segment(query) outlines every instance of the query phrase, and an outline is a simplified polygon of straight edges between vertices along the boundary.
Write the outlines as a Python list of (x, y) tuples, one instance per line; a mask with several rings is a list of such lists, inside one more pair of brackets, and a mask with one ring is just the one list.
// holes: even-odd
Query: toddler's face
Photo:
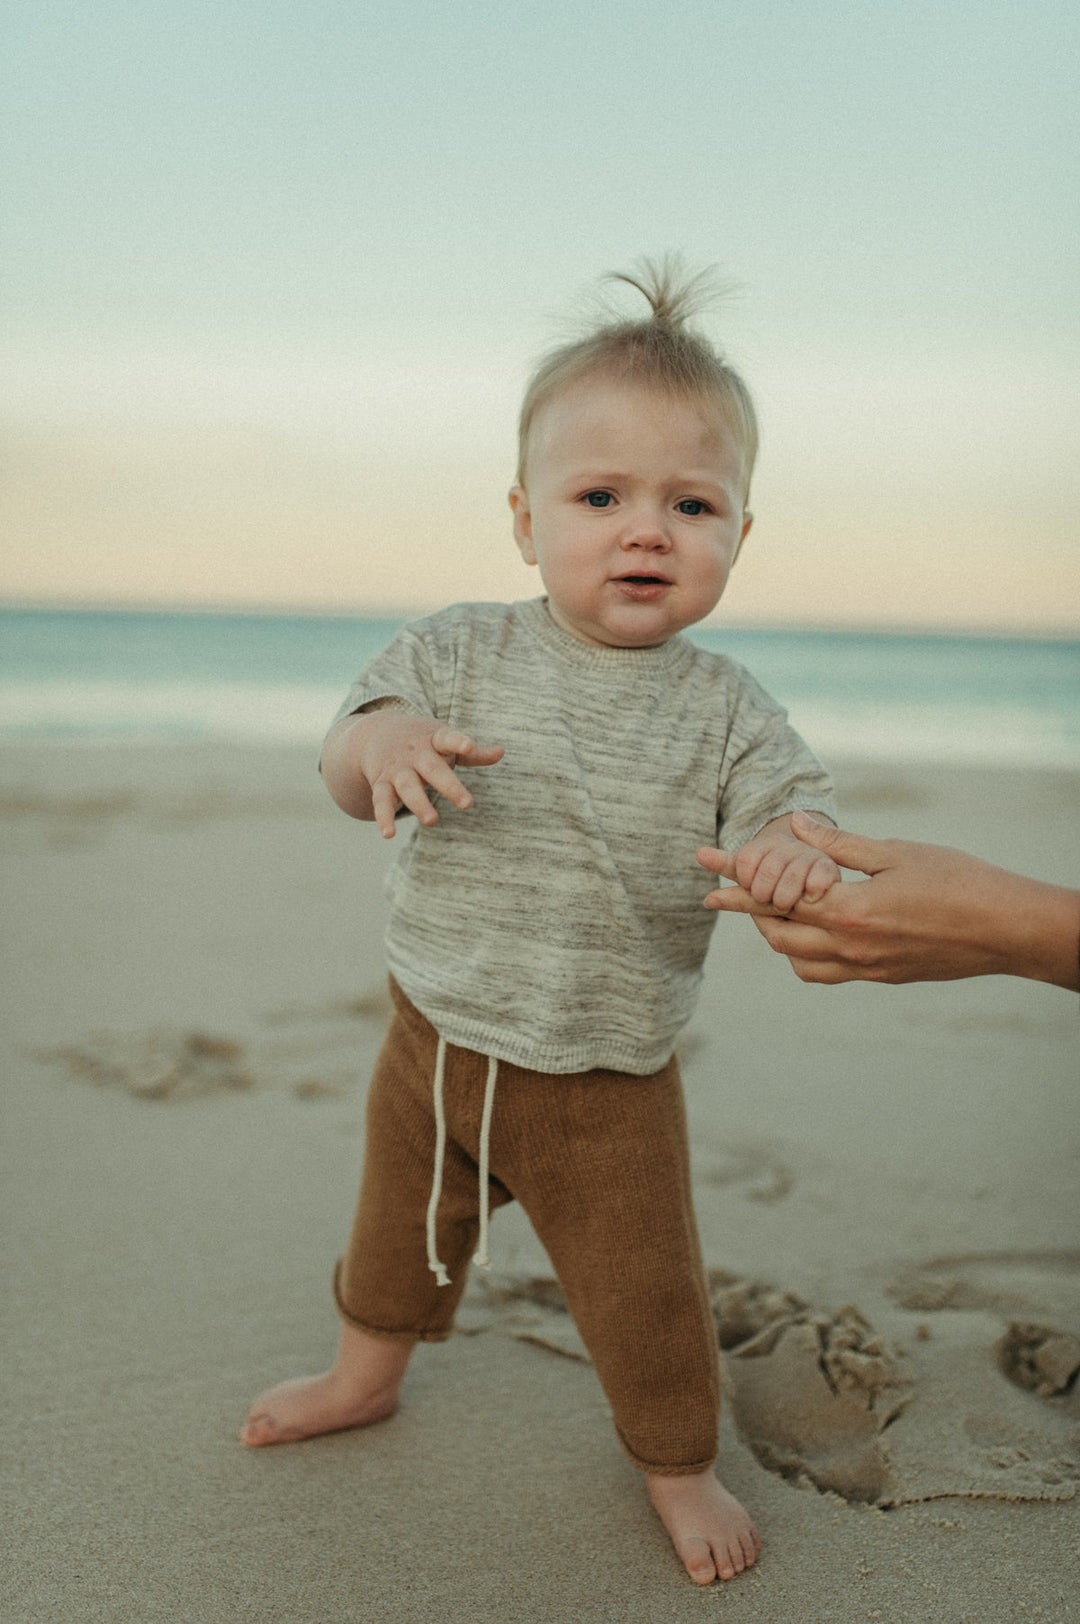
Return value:
[(719, 600), (752, 515), (743, 510), (743, 450), (717, 407), (632, 384), (588, 378), (557, 396), (538, 415), (529, 438), (526, 482), (510, 491), (516, 541), (526, 563), (538, 565), (555, 623), (585, 642), (611, 647), (656, 646), (706, 616)]

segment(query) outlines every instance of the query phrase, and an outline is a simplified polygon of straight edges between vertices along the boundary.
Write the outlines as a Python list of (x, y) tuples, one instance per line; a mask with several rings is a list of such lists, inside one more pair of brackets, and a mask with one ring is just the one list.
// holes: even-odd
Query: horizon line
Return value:
[[(385, 605), (362, 606), (265, 604), (237, 602), (210, 603), (148, 599), (104, 599), (92, 602), (84, 598), (7, 598), (0, 595), (0, 612), (169, 615), (232, 618), (356, 620), (407, 622), (438, 611), (440, 604), (425, 608)], [(715, 620), (709, 618), (684, 630), (726, 630), (768, 633), (806, 633), (826, 635), (866, 635), (900, 637), (951, 637), (967, 639), (1056, 642), (1080, 642), (1080, 625), (1061, 624), (1044, 627), (1003, 623), (990, 624), (933, 622), (803, 621), (769, 621), (738, 615)]]

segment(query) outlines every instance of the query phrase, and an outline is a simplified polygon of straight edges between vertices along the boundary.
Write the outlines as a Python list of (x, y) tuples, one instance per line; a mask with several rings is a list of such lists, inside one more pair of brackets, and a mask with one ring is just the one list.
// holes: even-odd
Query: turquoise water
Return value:
[[(285, 615), (0, 609), (0, 737), (109, 741), (211, 739), (318, 741), (354, 673), (393, 636), (400, 620)], [(1080, 641), (884, 633), (710, 628), (693, 632), (695, 640), (740, 659), (789, 710), (793, 722), (822, 755), (1080, 767)]]

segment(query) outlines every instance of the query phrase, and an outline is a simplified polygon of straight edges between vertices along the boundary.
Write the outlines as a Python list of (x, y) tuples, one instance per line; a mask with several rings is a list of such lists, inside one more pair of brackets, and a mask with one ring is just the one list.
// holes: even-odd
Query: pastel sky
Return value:
[(382, 0), (133, 0), (58, 7), (8, 0), (3, 27), (3, 319), (0, 412), (6, 443), (3, 592), (8, 600), (414, 610), (458, 599), (530, 596), (540, 585), (513, 551), (507, 506), (517, 404), (526, 374), (604, 272), (673, 248), (740, 285), (705, 325), (750, 380), (764, 420), (754, 529), (719, 613), (741, 623), (856, 623), (1066, 630), (1080, 622), (1077, 242), (1080, 238), (1080, 11), (1071, 0), (668, 0), (668, 4)]

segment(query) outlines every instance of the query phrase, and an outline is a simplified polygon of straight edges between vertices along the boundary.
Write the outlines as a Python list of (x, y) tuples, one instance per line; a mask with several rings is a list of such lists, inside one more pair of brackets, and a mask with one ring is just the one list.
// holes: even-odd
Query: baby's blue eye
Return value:
[(700, 499), (685, 499), (676, 505), (678, 511), (689, 516), (698, 516), (708, 511), (708, 505)]
[(606, 508), (611, 503), (612, 499), (610, 493), (600, 490), (586, 492), (585, 501), (592, 507), (600, 509)]

